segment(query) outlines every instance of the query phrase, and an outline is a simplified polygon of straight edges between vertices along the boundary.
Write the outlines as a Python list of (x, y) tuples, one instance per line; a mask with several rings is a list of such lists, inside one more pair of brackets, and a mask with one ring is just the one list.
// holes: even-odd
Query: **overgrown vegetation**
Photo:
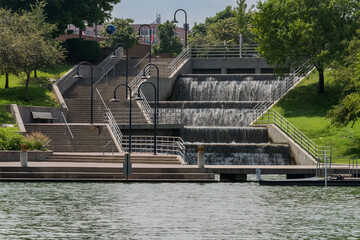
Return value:
[(16, 128), (0, 128), (0, 150), (20, 150), (22, 144), (26, 144), (28, 150), (45, 150), (44, 146), (49, 139), (48, 137), (41, 133), (36, 132), (31, 134), (27, 137), (25, 137), (19, 133), (18, 133)]
[(158, 25), (158, 36), (160, 40), (160, 42), (156, 44), (153, 45), (153, 53), (156, 55), (161, 54), (163, 53), (168, 54), (172, 57), (173, 57), (179, 54), (182, 50), (183, 45), (182, 44), (179, 37), (175, 36), (175, 31), (176, 27), (174, 23), (168, 21), (163, 24)]
[(318, 145), (327, 146), (333, 146), (333, 156), (338, 157), (351, 157), (360, 156), (360, 124), (355, 124), (352, 129), (350, 126), (344, 127), (330, 127), (331, 123), (331, 120), (327, 118), (327, 114), (330, 109), (339, 102), (342, 92), (342, 88), (334, 82), (332, 76), (334, 72), (329, 70), (325, 72), (326, 79), (328, 79), (325, 83), (326, 90), (323, 94), (319, 95), (316, 90), (317, 82), (317, 72), (315, 71), (307, 78), (304, 80), (276, 104), (274, 108), (277, 111), (281, 114)]

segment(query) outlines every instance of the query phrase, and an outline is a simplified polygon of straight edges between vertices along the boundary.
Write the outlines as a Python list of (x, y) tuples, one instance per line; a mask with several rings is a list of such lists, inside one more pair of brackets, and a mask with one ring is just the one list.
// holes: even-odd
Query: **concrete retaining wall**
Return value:
[(296, 163), (296, 165), (316, 165), (316, 160), (308, 153), (304, 150), (294, 141), (290, 138), (274, 124), (257, 124), (252, 126), (257, 127), (265, 127), (268, 129), (268, 133), (269, 137), (273, 143), (280, 144), (287, 144), (289, 145), (294, 159)]
[(57, 118), (53, 120), (53, 123), (59, 123), (61, 122), (63, 118), (61, 114), (62, 111), (67, 118), (68, 112), (66, 108), (64, 108), (46, 107), (30, 106), (17, 106), (22, 120), (23, 124), (31, 123), (35, 123), (34, 118), (33, 120), (31, 112), (51, 112), (53, 118)]
[[(20, 163), (20, 151), (0, 151), (0, 162), (8, 162), (19, 161)], [(40, 161), (46, 156), (48, 156), (53, 152), (49, 151), (45, 152), (37, 151), (29, 151), (28, 154), (28, 161)]]

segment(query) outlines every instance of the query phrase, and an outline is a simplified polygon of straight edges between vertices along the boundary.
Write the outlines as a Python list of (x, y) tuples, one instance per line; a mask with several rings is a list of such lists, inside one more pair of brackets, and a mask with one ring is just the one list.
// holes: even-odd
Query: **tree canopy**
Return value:
[(175, 36), (175, 33), (176, 25), (168, 21), (167, 20), (164, 24), (160, 24), (158, 27), (158, 34), (157, 34), (160, 40), (160, 43), (156, 44), (153, 45), (154, 53), (155, 54), (167, 53), (171, 56), (179, 54), (182, 50), (183, 45), (182, 44), (179, 37)]
[[(67, 27), (68, 24), (74, 24), (77, 28), (85, 29), (85, 22), (90, 26), (97, 24), (103, 23), (111, 17), (111, 12), (113, 9), (113, 5), (118, 3), (122, 0), (51, 0), (47, 0), (47, 4), (44, 9), (47, 16), (46, 22), (53, 24), (57, 24), (57, 30), (54, 34), (58, 35), (63, 33)], [(38, 2), (38, 0), (24, 0), (18, 1), (0, 0), (0, 8), (5, 8), (10, 9), (15, 11), (24, 10), (29, 11), (31, 10), (31, 6)]]
[[(138, 42), (136, 37), (138, 33), (135, 33), (134, 28), (130, 25), (135, 21), (131, 19), (127, 19), (113, 18), (115, 19), (111, 21), (106, 23), (105, 25), (111, 24), (115, 26), (116, 27), (116, 31), (114, 35), (113, 35), (106, 41), (109, 46), (114, 47), (116, 44), (121, 43), (125, 44), (125, 49), (131, 49)], [(99, 34), (103, 36), (108, 36), (104, 28), (103, 31)]]
[(319, 71), (319, 79), (318, 92), (324, 92), (324, 69), (333, 61), (341, 58), (345, 56), (345, 48), (344, 41), (349, 40), (354, 36), (356, 31), (359, 27), (360, 7), (359, 1), (355, 0), (270, 0), (257, 3), (259, 11), (254, 14), (253, 23), (253, 31), (256, 36), (256, 40), (260, 45), (259, 50), (271, 65), (272, 64), (282, 67), (286, 67), (290, 64), (296, 65), (307, 60)]

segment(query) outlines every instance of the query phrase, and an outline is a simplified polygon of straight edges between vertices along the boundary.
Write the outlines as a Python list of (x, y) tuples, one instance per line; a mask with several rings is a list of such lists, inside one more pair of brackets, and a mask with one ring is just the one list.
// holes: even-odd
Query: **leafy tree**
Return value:
[(334, 106), (332, 110), (329, 111), (327, 116), (331, 121), (331, 125), (334, 126), (341, 127), (346, 126), (351, 123), (352, 127), (360, 117), (360, 51), (360, 39), (355, 37), (350, 43), (348, 49), (349, 54), (345, 61), (337, 62), (335, 65), (334, 81), (337, 85), (343, 89), (343, 97), (340, 101), (338, 105)]
[(160, 24), (158, 27), (158, 36), (160, 40), (160, 43), (156, 44), (153, 45), (154, 53), (155, 54), (167, 53), (168, 54), (172, 56), (175, 55), (179, 54), (182, 50), (182, 44), (179, 37), (175, 36), (175, 33), (176, 25), (168, 21), (167, 20), (164, 24)]
[(324, 92), (324, 70), (331, 62), (344, 56), (345, 50), (343, 43), (344, 40), (349, 40), (354, 36), (355, 32), (359, 27), (359, 16), (360, 5), (358, 1), (354, 0), (269, 0), (265, 2), (259, 2), (257, 8), (260, 10), (254, 14), (253, 23), (253, 31), (260, 46), (260, 51), (270, 64), (274, 64), (280, 67), (288, 67), (290, 58), (293, 65), (299, 64), (305, 60), (309, 60), (319, 72), (319, 76), (318, 93)]
[[(97, 23), (102, 23), (111, 17), (111, 13), (114, 4), (120, 3), (120, 0), (51, 0), (47, 0), (47, 4), (44, 10), (48, 17), (46, 21), (52, 24), (57, 24), (58, 30), (52, 34), (58, 35), (64, 33), (65, 29), (66, 29), (68, 24), (73, 24), (77, 27), (81, 29), (85, 29), (85, 22), (90, 26), (91, 26)], [(39, 0), (24, 0), (18, 1), (0, 0), (0, 8), (6, 8), (11, 9), (16, 11), (20, 10), (24, 10), (31, 11), (31, 5), (35, 4)]]
[[(115, 34), (110, 37), (108, 41), (107, 39), (107, 44), (112, 47), (119, 43), (122, 43), (126, 45), (126, 48), (131, 49), (138, 42), (136, 36), (138, 35), (134, 32), (134, 28), (130, 25), (135, 21), (131, 19), (126, 19), (114, 18), (114, 20), (107, 23), (105, 25), (109, 24), (113, 24), (116, 28), (116, 30)], [(103, 36), (108, 36), (104, 28), (104, 30), (99, 34)]]

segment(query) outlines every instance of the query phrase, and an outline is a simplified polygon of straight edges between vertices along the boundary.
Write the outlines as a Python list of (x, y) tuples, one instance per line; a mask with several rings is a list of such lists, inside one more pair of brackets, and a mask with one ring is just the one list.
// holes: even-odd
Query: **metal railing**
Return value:
[(269, 109), (280, 99), (285, 95), (298, 83), (307, 75), (313, 70), (313, 66), (309, 65), (307, 61), (294, 71), (291, 75), (287, 77), (286, 76), (284, 80), (279, 80), (280, 82), (277, 87), (276, 90), (271, 92), (260, 102), (251, 110), (252, 112), (252, 117), (249, 122), (249, 125), (253, 124), (259, 117)]
[(121, 151), (123, 151), (123, 135), (113, 115), (111, 111), (107, 106), (104, 101), (98, 89), (96, 87), (96, 91), (103, 106), (103, 111), (105, 111), (105, 115), (107, 119), (108, 120), (106, 120), (109, 125), (112, 132), (115, 138), (115, 139), (119, 146)]
[(148, 52), (134, 67), (133, 69), (134, 73), (135, 75), (136, 73), (136, 69), (144, 60), (148, 58), (149, 54)]
[[(108, 80), (108, 75), (110, 71), (113, 71), (113, 75), (115, 75), (115, 68), (117, 64), (117, 63), (121, 61), (121, 58), (114, 58), (110, 57), (113, 55), (111, 55), (101, 63), (102, 64), (98, 66), (100, 74), (101, 74), (100, 78), (94, 83), (94, 87), (95, 86), (100, 83), (104, 80), (107, 82)], [(116, 54), (117, 55), (121, 53), (123, 53), (123, 48), (117, 48), (115, 52)], [(103, 72), (105, 73), (102, 73)]]
[(67, 129), (73, 141), (74, 137), (74, 136), (67, 121), (65, 116), (63, 112), (61, 112), (62, 117), (63, 119), (61, 120), (65, 121), (61, 123), (63, 124), (64, 122), (65, 126), (65, 134), (66, 136), (66, 131)]
[(295, 142), (298, 144), (312, 156), (318, 161), (322, 162), (325, 158), (326, 155), (329, 159), (332, 155), (331, 146), (319, 146), (316, 144), (309, 138), (298, 129), (291, 123), (275, 110), (271, 109), (267, 113), (262, 115), (257, 121), (256, 123), (261, 124), (274, 124), (278, 127), (285, 133)]
[(103, 146), (103, 156), (102, 161), (104, 162), (105, 155), (105, 151), (106, 147), (112, 143), (113, 143), (112, 146), (112, 157), (114, 154), (114, 142), (115, 141), (111, 140)]
[(54, 151), (54, 144), (49, 145), (51, 144), (49, 143), (52, 143), (53, 139), (50, 139), (50, 140), (46, 142), (42, 148), (42, 154), (41, 161), (44, 161), (46, 158), (45, 150), (47, 150), (47, 149), (46, 147), (50, 145), (53, 153)]
[(191, 58), (233, 58), (254, 57), (258, 57), (259, 55), (258, 50), (257, 52), (258, 44), (243, 44), (241, 45), (213, 45), (215, 46), (198, 45), (190, 46), (190, 52)]
[(169, 65), (169, 76), (173, 75), (179, 67), (180, 66), (187, 60), (190, 59), (190, 51), (189, 47), (186, 47)]
[(59, 89), (61, 93), (63, 93), (75, 83), (78, 79), (75, 79), (74, 76), (76, 75), (76, 71), (77, 65), (75, 65), (59, 79), (55, 82), (55, 83)]
[[(177, 155), (181, 157), (185, 162), (185, 156), (186, 150), (185, 143), (181, 137), (163, 136), (157, 136), (157, 153), (167, 154), (172, 155)], [(132, 151), (135, 152), (143, 152), (141, 153), (153, 152), (154, 142), (154, 136), (141, 136), (135, 135), (137, 136), (132, 136)], [(129, 140), (128, 136), (124, 136), (124, 149), (128, 149)]]

